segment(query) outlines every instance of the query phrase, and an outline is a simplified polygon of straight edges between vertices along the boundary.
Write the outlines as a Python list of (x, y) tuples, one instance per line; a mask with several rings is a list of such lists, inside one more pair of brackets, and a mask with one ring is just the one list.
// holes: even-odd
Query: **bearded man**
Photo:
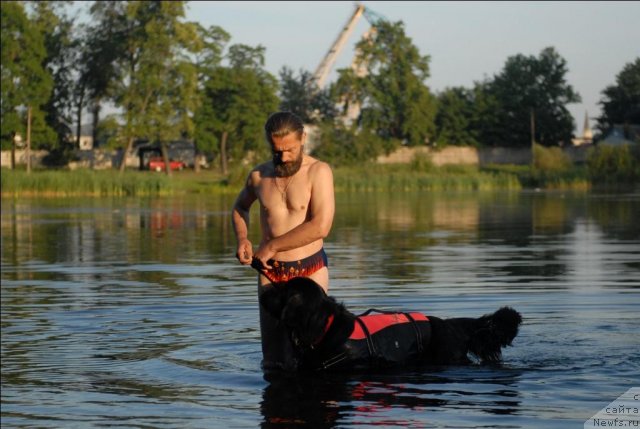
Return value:
[[(265, 124), (265, 134), (272, 152), (272, 160), (259, 165), (250, 172), (245, 184), (238, 196), (232, 210), (232, 220), (237, 242), (237, 257), (241, 264), (254, 266), (259, 272), (258, 291), (259, 296), (274, 284), (284, 282), (293, 277), (307, 277), (313, 279), (327, 292), (329, 285), (328, 261), (323, 248), (323, 239), (330, 233), (335, 209), (333, 175), (329, 165), (303, 153), (307, 136), (301, 119), (290, 112), (276, 112), (269, 117)], [(277, 320), (260, 308), (260, 321), (263, 357), (263, 368), (295, 369), (297, 363), (294, 358), (292, 344), (283, 327), (278, 325)], [(250, 208), (257, 199), (260, 204), (261, 241), (255, 253), (248, 237)]]

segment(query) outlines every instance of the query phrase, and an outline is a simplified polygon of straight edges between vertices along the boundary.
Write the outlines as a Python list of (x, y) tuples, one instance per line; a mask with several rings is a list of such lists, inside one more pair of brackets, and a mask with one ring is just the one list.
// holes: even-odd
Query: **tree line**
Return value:
[[(454, 86), (435, 94), (425, 83), (430, 75), (430, 57), (421, 53), (406, 34), (402, 22), (379, 22), (374, 37), (358, 42), (355, 62), (360, 68), (338, 70), (338, 79), (326, 89), (317, 88), (310, 72), (282, 67), (277, 78), (265, 70), (265, 47), (231, 43), (231, 35), (219, 26), (207, 27), (185, 20), (186, 1), (102, 1), (90, 3), (87, 23), (81, 24), (69, 16), (70, 1), (9, 1), (1, 3), (2, 22), (1, 31), (2, 56), (1, 141), (3, 150), (10, 147), (15, 132), (25, 136), (27, 110), (31, 111), (31, 147), (49, 149), (62, 161), (69, 157), (78, 143), (69, 137), (80, 134), (80, 123), (92, 122), (95, 141), (106, 141), (109, 147), (130, 150), (138, 139), (164, 143), (180, 139), (194, 140), (198, 151), (218, 161), (223, 172), (249, 154), (257, 158), (269, 155), (261, 127), (268, 114), (279, 109), (291, 110), (319, 129), (318, 155), (340, 164), (361, 162), (403, 145), (413, 146), (428, 145), (439, 147), (453, 145), (519, 147), (536, 143), (551, 147), (570, 142), (575, 124), (566, 106), (580, 101), (580, 96), (567, 81), (567, 61), (552, 47), (544, 48), (537, 56), (515, 55), (508, 58), (500, 72), (467, 88)], [(598, 128), (603, 134), (615, 124), (640, 124), (640, 57), (625, 65), (613, 84), (602, 91), (602, 114), (598, 119)], [(114, 107), (118, 114), (103, 115), (106, 104)], [(346, 112), (355, 108), (357, 113), (351, 120), (344, 120)]]

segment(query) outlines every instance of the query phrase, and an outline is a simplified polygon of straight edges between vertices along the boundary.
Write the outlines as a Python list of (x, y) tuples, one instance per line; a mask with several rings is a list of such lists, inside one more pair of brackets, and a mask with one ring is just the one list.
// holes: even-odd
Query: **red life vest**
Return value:
[[(332, 368), (336, 369), (360, 367), (366, 368), (373, 367), (385, 367), (405, 364), (413, 362), (419, 362), (425, 351), (425, 345), (430, 342), (431, 328), (428, 318), (420, 313), (396, 313), (382, 312), (372, 309), (357, 317), (351, 334), (338, 353), (322, 361), (319, 367), (325, 369)], [(382, 314), (368, 314), (375, 311)]]
[[(363, 323), (370, 335), (374, 335), (381, 330), (397, 324), (418, 322), (419, 321), (423, 321), (428, 322), (428, 318), (423, 314), (413, 312), (415, 313), (388, 313), (358, 316), (358, 319)], [(361, 340), (366, 338), (366, 334), (361, 324), (356, 322), (354, 329), (349, 338), (352, 340)], [(407, 314), (409, 314), (413, 320), (408, 319)]]

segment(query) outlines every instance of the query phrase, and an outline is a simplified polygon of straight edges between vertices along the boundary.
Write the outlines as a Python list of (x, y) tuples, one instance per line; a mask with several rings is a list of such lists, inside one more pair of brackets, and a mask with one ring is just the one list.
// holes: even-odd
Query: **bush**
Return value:
[(252, 168), (249, 164), (246, 165), (242, 163), (237, 163), (232, 165), (229, 169), (228, 175), (223, 181), (224, 185), (236, 187), (240, 188), (244, 186), (250, 172)]
[(432, 172), (435, 168), (430, 155), (425, 154), (415, 154), (415, 155), (411, 162), (411, 171), (420, 172)]
[(590, 150), (587, 156), (588, 175), (594, 184), (602, 184), (606, 185), (615, 184), (634, 184), (640, 182), (640, 145), (636, 144), (632, 145), (613, 146), (607, 145), (598, 146)]
[(541, 145), (535, 144), (533, 153), (534, 157), (534, 161), (533, 164), (535, 169), (547, 172), (557, 172), (567, 170), (571, 168), (572, 162), (568, 155), (567, 155), (558, 147), (550, 147), (548, 148)]

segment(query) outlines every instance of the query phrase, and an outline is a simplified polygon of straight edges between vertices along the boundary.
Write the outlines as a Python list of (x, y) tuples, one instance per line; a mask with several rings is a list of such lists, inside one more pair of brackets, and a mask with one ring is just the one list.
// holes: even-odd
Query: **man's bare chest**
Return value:
[(294, 181), (286, 181), (281, 178), (275, 179), (270, 178), (262, 181), (257, 191), (258, 198), (264, 211), (274, 213), (285, 211), (289, 213), (293, 212), (298, 213), (302, 212), (306, 213), (308, 209), (311, 197), (311, 192), (308, 186), (302, 180), (298, 180), (299, 184)]

